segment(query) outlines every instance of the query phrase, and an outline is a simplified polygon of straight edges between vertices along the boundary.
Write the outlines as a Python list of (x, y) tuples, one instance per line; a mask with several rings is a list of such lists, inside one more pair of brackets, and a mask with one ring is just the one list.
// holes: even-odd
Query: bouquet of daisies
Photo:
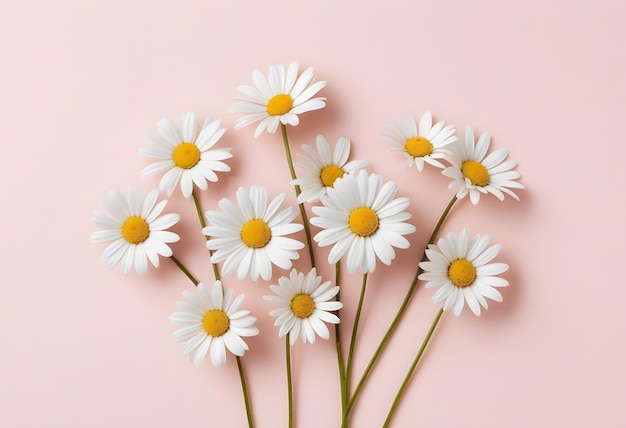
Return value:
[[(464, 198), (476, 205), (488, 193), (503, 201), (505, 194), (519, 200), (513, 189), (524, 189), (505, 149), (491, 150), (490, 134), (482, 133), (477, 141), (470, 125), (459, 138), (454, 126), (434, 121), (430, 112), (423, 113), (418, 123), (410, 114), (391, 124), (384, 136), (406, 168), (440, 168), (443, 175), (450, 178), (451, 199), (439, 218), (415, 270), (406, 295), (390, 325), (357, 381), (353, 379), (353, 361), (368, 277), (379, 262), (390, 266), (398, 250), (410, 248), (410, 235), (416, 230), (407, 211), (410, 199), (397, 196), (397, 184), (367, 172), (367, 160), (350, 160), (350, 140), (342, 136), (333, 146), (320, 134), (313, 145), (302, 144), (297, 152), (299, 163), (293, 162), (288, 126), (297, 126), (303, 113), (324, 108), (326, 99), (318, 95), (327, 82), (316, 80), (312, 66), (300, 73), (297, 61), (287, 65), (271, 65), (267, 74), (255, 69), (252, 73), (253, 86), (239, 86), (242, 97), (237, 99), (229, 112), (240, 114), (234, 129), (256, 124), (254, 135), (280, 132), (292, 181), (298, 207), (285, 206), (286, 193), (271, 196), (262, 184), (238, 188), (233, 198), (222, 198), (213, 209), (203, 211), (198, 194), (230, 169), (231, 149), (217, 145), (225, 132), (219, 119), (207, 120), (199, 127), (195, 112), (180, 113), (175, 124), (165, 117), (157, 122), (157, 132), (149, 135), (152, 144), (139, 152), (152, 160), (141, 172), (142, 178), (160, 175), (160, 185), (143, 196), (139, 187), (131, 187), (126, 194), (113, 189), (103, 203), (109, 214), (96, 212), (92, 222), (101, 229), (90, 234), (93, 243), (109, 243), (102, 253), (107, 269), (119, 265), (123, 273), (147, 274), (149, 262), (158, 269), (161, 257), (169, 258), (194, 285), (183, 294), (169, 320), (180, 328), (174, 333), (174, 341), (185, 342), (182, 352), (196, 365), (207, 359), (216, 367), (224, 365), (230, 352), (237, 361), (249, 427), (255, 425), (245, 378), (242, 358), (249, 348), (244, 338), (259, 335), (255, 317), (244, 306), (244, 298), (231, 283), (248, 278), (268, 285), (265, 300), (276, 307), (270, 313), (280, 337), (284, 337), (289, 408), (286, 424), (292, 428), (294, 419), (290, 352), (298, 340), (314, 344), (317, 338), (335, 339), (340, 389), (341, 417), (337, 424), (348, 428), (352, 411), (369, 376), (406, 311), (420, 280), (428, 288), (437, 288), (431, 300), (440, 307), (398, 391), (383, 426), (389, 426), (397, 405), (445, 311), (458, 316), (466, 305), (477, 316), (488, 307), (487, 300), (503, 301), (498, 288), (509, 285), (500, 275), (508, 270), (508, 265), (494, 261), (502, 248), (487, 235), (471, 235), (467, 228), (438, 237), (450, 210)], [(183, 196), (193, 200), (198, 216), (199, 230), (205, 237), (214, 276), (211, 284), (199, 281), (174, 254), (169, 244), (179, 241), (181, 237), (169, 229), (181, 220), (178, 214), (165, 212), (167, 200), (160, 197), (163, 192), (169, 197), (179, 188)], [(341, 266), (351, 273), (361, 273), (361, 289), (354, 320), (344, 320), (341, 313)], [(325, 279), (317, 272), (316, 247), (331, 247), (326, 262), (335, 266), (335, 277)], [(339, 327), (340, 320), (350, 330), (348, 350), (344, 356)], [(292, 263), (306, 253), (311, 266), (302, 272), (292, 268)], [(293, 238), (304, 229), (306, 242)]]

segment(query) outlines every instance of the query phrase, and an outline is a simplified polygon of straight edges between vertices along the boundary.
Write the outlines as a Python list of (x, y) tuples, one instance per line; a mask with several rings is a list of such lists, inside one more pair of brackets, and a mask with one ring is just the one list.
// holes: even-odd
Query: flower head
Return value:
[(258, 137), (266, 128), (269, 133), (275, 133), (280, 123), (295, 126), (299, 124), (299, 114), (325, 107), (325, 97), (311, 98), (316, 94), (326, 85), (325, 81), (313, 82), (315, 76), (313, 67), (308, 67), (298, 78), (298, 63), (294, 60), (285, 72), (285, 65), (271, 65), (267, 77), (256, 68), (252, 73), (252, 78), (255, 86), (239, 86), (238, 90), (247, 97), (241, 99), (237, 99), (230, 110), (231, 113), (244, 113), (245, 115), (237, 120), (235, 127), (237, 129), (260, 120), (260, 124), (256, 128), (254, 136)]
[(440, 168), (445, 168), (437, 159), (443, 158), (449, 153), (444, 147), (456, 141), (455, 128), (452, 124), (444, 127), (444, 121), (436, 123), (433, 127), (431, 113), (428, 111), (422, 115), (418, 129), (415, 121), (412, 116), (406, 115), (391, 127), (387, 131), (386, 135), (389, 139), (389, 142), (395, 147), (389, 152), (399, 152), (406, 160), (404, 168), (415, 165), (419, 172), (423, 170), (425, 162)]
[(517, 163), (510, 161), (503, 162), (508, 155), (508, 151), (503, 149), (496, 150), (487, 155), (491, 140), (488, 133), (483, 133), (475, 146), (473, 129), (468, 125), (466, 129), (465, 143), (456, 143), (450, 147), (451, 153), (446, 159), (453, 165), (441, 171), (443, 175), (453, 179), (448, 188), (454, 190), (458, 199), (464, 198), (469, 192), (471, 202), (476, 205), (479, 201), (481, 193), (491, 193), (501, 200), (505, 199), (503, 192), (508, 194), (519, 201), (518, 197), (510, 188), (524, 189), (523, 185), (513, 180), (521, 177), (519, 173), (513, 170)]
[(276, 294), (271, 296), (263, 296), (263, 299), (279, 307), (270, 312), (270, 316), (277, 316), (274, 326), (280, 326), (279, 337), (289, 334), (290, 345), (294, 345), (299, 336), (303, 342), (315, 343), (316, 334), (324, 339), (329, 339), (329, 330), (324, 323), (339, 324), (339, 317), (329, 312), (341, 309), (343, 304), (333, 299), (339, 291), (340, 287), (331, 285), (330, 280), (322, 283), (322, 279), (314, 268), (306, 274), (298, 273), (294, 268), (288, 277), (283, 276), (278, 279), (278, 285), (270, 285), (271, 290)]
[(238, 279), (243, 279), (249, 272), (251, 279), (257, 281), (259, 274), (265, 281), (272, 277), (272, 264), (284, 269), (289, 269), (292, 264), (291, 260), (299, 258), (298, 250), (304, 247), (304, 243), (284, 236), (303, 230), (303, 225), (291, 222), (297, 215), (293, 208), (289, 207), (278, 213), (279, 208), (285, 198), (285, 194), (279, 195), (268, 204), (266, 188), (253, 186), (250, 190), (240, 187), (236, 194), (238, 206), (228, 199), (222, 198), (218, 204), (222, 211), (206, 211), (206, 217), (211, 224), (203, 229), (203, 233), (211, 238), (207, 242), (208, 249), (215, 251), (211, 258), (212, 263), (224, 262), (222, 274), (226, 277), (236, 270)]
[(197, 117), (195, 112), (187, 112), (178, 114), (178, 129), (166, 118), (160, 119), (157, 124), (160, 135), (149, 134), (148, 138), (154, 143), (154, 147), (140, 149), (141, 154), (159, 160), (143, 168), (141, 175), (143, 179), (153, 175), (164, 173), (160, 182), (160, 190), (166, 190), (170, 197), (180, 180), (181, 190), (185, 197), (191, 196), (194, 184), (203, 191), (207, 189), (207, 181), (216, 182), (218, 178), (215, 172), (228, 172), (231, 168), (222, 161), (231, 157), (230, 148), (212, 149), (225, 132), (224, 128), (220, 129), (221, 120), (207, 120), (196, 138)]
[(334, 264), (348, 252), (347, 263), (349, 272), (353, 272), (359, 267), (363, 273), (374, 272), (376, 263), (376, 257), (388, 266), (395, 257), (394, 247), (405, 249), (409, 247), (409, 241), (401, 235), (415, 232), (415, 226), (403, 222), (411, 217), (405, 210), (409, 204), (408, 198), (393, 199), (398, 191), (395, 182), (388, 182), (383, 185), (381, 177), (361, 170), (358, 174), (351, 174), (337, 180), (333, 188), (329, 188), (327, 194), (320, 199), (325, 206), (311, 208), (318, 217), (311, 218), (311, 224), (324, 229), (313, 238), (321, 246), (334, 245), (328, 256), (329, 263)]
[(475, 315), (479, 316), (481, 311), (480, 306), (487, 309), (488, 305), (485, 297), (498, 302), (502, 302), (502, 295), (493, 287), (503, 287), (508, 285), (508, 281), (495, 275), (508, 271), (508, 265), (503, 263), (490, 263), (499, 253), (502, 245), (496, 244), (487, 248), (491, 238), (489, 235), (481, 236), (477, 235), (469, 242), (467, 229), (463, 229), (459, 237), (451, 232), (444, 238), (440, 239), (436, 245), (430, 245), (426, 252), (428, 260), (419, 264), (424, 271), (418, 278), (427, 281), (426, 288), (439, 287), (432, 299), (434, 303), (445, 301), (442, 309), (447, 310), (453, 307), (455, 316), (460, 315), (465, 302)]
[(343, 137), (339, 138), (334, 151), (335, 152), (331, 152), (330, 147), (327, 141), (321, 134), (316, 137), (317, 149), (305, 144), (302, 147), (304, 153), (299, 154), (304, 163), (296, 163), (295, 166), (305, 172), (305, 175), (293, 181), (292, 184), (301, 186), (303, 192), (298, 196), (297, 203), (312, 202), (317, 202), (321, 196), (325, 195), (328, 188), (333, 188), (335, 180), (347, 173), (352, 173), (368, 166), (368, 162), (363, 160), (347, 161), (350, 154), (350, 139)]
[(226, 363), (226, 348), (236, 356), (243, 356), (248, 347), (241, 337), (250, 337), (258, 335), (259, 331), (254, 325), (256, 318), (250, 315), (249, 310), (239, 310), (244, 298), (243, 294), (233, 300), (233, 290), (229, 289), (225, 293), (220, 281), (216, 281), (211, 289), (202, 283), (197, 285), (197, 294), (189, 291), (183, 291), (183, 300), (176, 304), (182, 312), (172, 313), (169, 319), (173, 323), (183, 327), (174, 333), (175, 342), (187, 341), (182, 354), (187, 355), (195, 351), (192, 360), (193, 364), (198, 365), (208, 353), (214, 366), (220, 366)]
[(109, 270), (119, 262), (121, 266), (122, 273), (128, 274), (133, 266), (139, 275), (147, 273), (148, 259), (155, 267), (159, 266), (159, 255), (166, 257), (172, 256), (172, 251), (167, 244), (179, 241), (179, 237), (176, 233), (166, 230), (178, 222), (181, 216), (173, 213), (161, 215), (168, 201), (164, 200), (157, 204), (158, 190), (154, 189), (147, 196), (145, 200), (142, 199), (140, 190), (136, 188), (130, 188), (126, 199), (118, 190), (112, 190), (103, 202), (111, 216), (96, 212), (91, 222), (104, 230), (93, 232), (90, 236), (91, 242), (96, 243), (113, 242), (107, 246), (102, 255), (106, 262), (106, 266)]

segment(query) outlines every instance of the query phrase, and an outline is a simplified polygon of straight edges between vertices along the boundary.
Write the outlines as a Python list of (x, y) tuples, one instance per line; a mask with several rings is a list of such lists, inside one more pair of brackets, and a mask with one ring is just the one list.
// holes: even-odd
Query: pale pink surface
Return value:
[[(412, 198), (413, 247), (399, 253), (393, 268), (380, 267), (370, 277), (355, 364), (358, 377), (402, 299), (425, 240), (449, 197), (448, 180), (433, 169), (400, 171), (402, 159), (386, 153), (390, 147), (382, 143), (385, 127), (399, 115), (432, 110), (435, 119), (492, 133), (494, 148), (508, 148), (522, 176), (521, 202), (483, 198), (477, 207), (465, 200), (457, 206), (444, 230), (490, 233), (504, 248), (498, 260), (511, 264), (503, 304), (495, 303), (478, 319), (466, 309), (460, 319), (446, 314), (394, 420), (396, 427), (620, 427), (626, 425), (624, 283), (621, 273), (624, 251), (623, 156), (625, 6), (621, 2), (457, 1), (328, 2), (62, 1), (3, 1), (0, 16), (1, 40), (0, 125), (3, 142), (2, 277), (2, 308), (0, 312), (0, 427), (102, 427), (245, 426), (245, 418), (235, 361), (230, 357), (226, 367), (192, 366), (171, 337), (175, 328), (167, 319), (190, 282), (167, 260), (143, 278), (106, 270), (99, 256), (104, 246), (89, 244), (88, 234), (96, 229), (88, 220), (111, 188), (140, 184), (139, 171), (150, 161), (137, 153), (159, 118), (187, 110), (223, 118), (229, 130), (221, 143), (233, 147), (232, 172), (201, 197), (207, 210), (222, 196), (232, 196), (239, 185), (263, 184), (295, 201), (278, 134), (252, 139), (254, 126), (232, 131), (236, 117), (226, 114), (239, 84), (251, 84), (250, 70), (298, 59), (304, 67), (311, 65), (328, 84), (321, 94), (329, 99), (327, 109), (302, 115), (300, 127), (290, 130), (292, 145), (311, 144), (319, 131), (334, 143), (340, 135), (352, 138), (354, 158), (369, 158), (372, 170), (398, 182), (401, 195)], [(266, 285), (241, 283), (231, 276), (226, 282), (246, 294), (246, 306), (255, 312), (262, 335), (248, 340), (251, 350), (244, 358), (257, 427), (287, 426), (283, 346), (262, 295), (268, 293)], [(352, 427), (380, 427), (401, 380), (437, 308), (430, 303), (432, 290), (421, 289), (354, 411)], [(340, 414), (336, 362), (332, 341), (293, 348), (297, 427), (337, 427)], [(168, 205), (185, 219), (174, 230), (188, 238), (172, 248), (204, 282), (213, 279), (192, 203), (177, 193)], [(360, 277), (348, 277), (342, 293), (350, 326)], [(325, 249), (317, 251), (320, 266), (329, 275)], [(141, 183), (145, 191), (159, 182), (156, 178)], [(306, 252), (297, 266), (306, 266)]]

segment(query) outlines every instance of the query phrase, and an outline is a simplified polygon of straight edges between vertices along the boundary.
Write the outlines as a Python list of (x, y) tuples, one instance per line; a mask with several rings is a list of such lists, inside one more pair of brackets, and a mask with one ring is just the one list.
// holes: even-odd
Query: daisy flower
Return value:
[(414, 118), (408, 114), (388, 129), (386, 134), (390, 143), (395, 147), (389, 152), (399, 152), (406, 160), (404, 168), (415, 165), (419, 172), (423, 170), (425, 162), (440, 168), (445, 168), (445, 166), (437, 160), (445, 157), (448, 152), (444, 147), (456, 141), (455, 128), (452, 124), (444, 127), (444, 121), (438, 122), (433, 126), (431, 113), (428, 111), (422, 115), (419, 125), (419, 131)]
[(521, 177), (519, 173), (513, 170), (517, 163), (510, 161), (503, 162), (508, 155), (508, 151), (503, 149), (496, 150), (487, 155), (490, 144), (490, 135), (486, 132), (482, 134), (475, 146), (473, 129), (468, 125), (466, 129), (465, 144), (456, 142), (451, 148), (451, 153), (446, 159), (453, 165), (443, 170), (442, 174), (453, 179), (448, 188), (454, 190), (458, 199), (464, 198), (469, 192), (471, 202), (476, 205), (479, 201), (481, 193), (491, 193), (501, 200), (505, 199), (503, 191), (519, 201), (519, 197), (509, 188), (524, 189), (523, 185), (513, 180)]
[(409, 204), (408, 198), (393, 199), (397, 192), (397, 185), (393, 182), (382, 183), (382, 178), (374, 174), (369, 175), (363, 169), (357, 174), (347, 175), (336, 181), (334, 187), (328, 189), (327, 194), (320, 199), (325, 206), (312, 208), (313, 212), (319, 216), (311, 219), (312, 224), (324, 229), (313, 238), (322, 247), (334, 244), (328, 256), (329, 263), (334, 264), (348, 252), (347, 263), (349, 272), (353, 272), (359, 267), (363, 273), (374, 272), (377, 257), (388, 266), (395, 257), (394, 247), (405, 249), (409, 247), (409, 241), (402, 236), (416, 231), (414, 226), (404, 222), (410, 218), (410, 214), (405, 211)]
[(277, 212), (285, 198), (285, 194), (279, 195), (267, 204), (267, 190), (262, 187), (253, 186), (249, 191), (240, 186), (236, 194), (238, 206), (226, 198), (221, 199), (218, 204), (222, 211), (206, 211), (206, 218), (211, 224), (203, 229), (203, 233), (211, 238), (206, 243), (209, 250), (215, 251), (210, 259), (212, 263), (224, 262), (222, 274), (226, 277), (236, 270), (238, 279), (243, 279), (249, 272), (252, 280), (256, 281), (260, 275), (265, 281), (272, 277), (272, 264), (284, 269), (289, 269), (292, 265), (291, 260), (299, 258), (298, 250), (304, 247), (304, 243), (284, 236), (303, 230), (303, 225), (290, 222), (298, 215), (291, 206), (278, 213)]
[(279, 307), (270, 312), (270, 316), (277, 316), (274, 326), (280, 326), (279, 338), (289, 334), (290, 345), (294, 345), (299, 336), (303, 342), (314, 343), (317, 335), (324, 339), (328, 339), (330, 335), (328, 328), (324, 323), (339, 324), (339, 317), (329, 312), (341, 309), (343, 304), (333, 299), (340, 291), (340, 286), (332, 286), (330, 281), (322, 282), (321, 276), (317, 276), (316, 269), (314, 268), (305, 275), (293, 269), (288, 277), (284, 276), (278, 279), (278, 285), (270, 285), (271, 290), (276, 294), (271, 296), (263, 296), (263, 299)]
[(192, 194), (194, 184), (202, 190), (207, 190), (208, 181), (217, 182), (218, 178), (215, 172), (225, 172), (230, 171), (230, 167), (221, 161), (232, 157), (231, 148), (212, 149), (225, 132), (224, 128), (220, 129), (221, 120), (207, 120), (196, 138), (197, 117), (195, 112), (185, 112), (178, 115), (178, 129), (166, 118), (160, 119), (157, 124), (160, 135), (149, 134), (148, 138), (154, 143), (154, 147), (140, 149), (141, 154), (159, 160), (143, 168), (141, 175), (142, 179), (153, 175), (164, 173), (160, 182), (160, 189), (167, 191), (168, 197), (172, 194), (180, 180), (182, 194), (187, 198)]
[(185, 356), (195, 351), (191, 362), (195, 365), (200, 363), (208, 352), (214, 367), (222, 366), (226, 361), (226, 348), (235, 355), (241, 357), (249, 348), (241, 337), (250, 337), (258, 335), (259, 331), (254, 325), (256, 318), (250, 315), (249, 310), (239, 310), (244, 298), (243, 293), (233, 300), (233, 290), (229, 289), (225, 293), (220, 281), (216, 281), (211, 289), (202, 283), (197, 285), (197, 294), (186, 290), (183, 294), (183, 300), (176, 303), (182, 312), (172, 313), (169, 319), (172, 323), (183, 327), (174, 333), (175, 342), (187, 341), (183, 351)]
[(266, 129), (271, 133), (275, 133), (280, 123), (295, 126), (299, 124), (299, 114), (325, 107), (325, 97), (311, 98), (316, 94), (326, 85), (325, 81), (312, 82), (315, 76), (313, 67), (308, 67), (298, 78), (298, 63), (294, 60), (285, 72), (285, 65), (271, 65), (267, 78), (258, 68), (252, 72), (252, 77), (255, 87), (249, 86), (239, 86), (238, 90), (247, 97), (241, 99), (237, 99), (229, 112), (247, 114), (237, 120), (235, 127), (237, 129), (261, 120), (254, 133), (255, 138)]
[(418, 264), (424, 271), (418, 278), (427, 281), (426, 288), (439, 287), (432, 299), (435, 304), (445, 300), (443, 307), (444, 311), (454, 307), (454, 315), (458, 316), (466, 303), (475, 315), (479, 316), (481, 311), (480, 306), (487, 309), (488, 305), (485, 297), (498, 302), (503, 300), (502, 295), (493, 287), (503, 287), (508, 285), (508, 281), (496, 276), (508, 270), (508, 265), (504, 263), (490, 263), (499, 253), (502, 245), (496, 244), (487, 248), (491, 238), (489, 235), (481, 236), (477, 235), (469, 242), (467, 229), (463, 229), (459, 237), (451, 232), (444, 238), (440, 239), (436, 245), (431, 244), (426, 251), (427, 260)]
[(298, 154), (302, 159), (304, 163), (296, 163), (295, 166), (305, 172), (305, 175), (291, 182), (291, 184), (299, 185), (302, 189), (302, 193), (298, 196), (297, 203), (312, 202), (317, 202), (321, 196), (325, 195), (328, 188), (332, 188), (336, 179), (341, 177), (347, 173), (351, 173), (357, 170), (366, 168), (369, 162), (362, 160), (355, 160), (347, 163), (350, 152), (350, 139), (343, 137), (339, 138), (333, 153), (327, 141), (321, 134), (316, 137), (317, 150), (310, 146), (305, 144), (301, 145), (304, 153)]
[(106, 267), (110, 269), (120, 262), (122, 274), (128, 274), (133, 266), (138, 274), (142, 275), (146, 273), (148, 268), (147, 259), (157, 268), (159, 265), (159, 255), (166, 257), (172, 256), (172, 251), (167, 244), (176, 242), (180, 239), (177, 234), (166, 230), (175, 224), (180, 220), (180, 215), (173, 213), (161, 215), (168, 201), (164, 200), (157, 204), (158, 190), (154, 189), (147, 196), (145, 200), (142, 199), (140, 190), (136, 188), (130, 188), (126, 199), (119, 190), (112, 190), (103, 203), (112, 216), (97, 212), (91, 221), (104, 230), (93, 232), (90, 236), (91, 242), (96, 243), (113, 242), (107, 246), (102, 254), (102, 258), (106, 259)]

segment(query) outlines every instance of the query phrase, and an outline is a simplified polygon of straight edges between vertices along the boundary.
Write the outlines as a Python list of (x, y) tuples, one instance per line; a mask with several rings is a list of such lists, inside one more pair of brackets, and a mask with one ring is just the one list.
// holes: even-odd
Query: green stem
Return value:
[(249, 402), (249, 398), (246, 383), (241, 357), (237, 356), (236, 359), (242, 388), (243, 396), (246, 412), (248, 424), (249, 428), (253, 428), (253, 423), (251, 409)]
[[(202, 229), (206, 228), (206, 221), (205, 223), (203, 212), (201, 208), (199, 199), (196, 193), (195, 189), (192, 190), (192, 195), (194, 202), (198, 218)], [(220, 276), (217, 264), (212, 262), (212, 264), (215, 280), (218, 281), (220, 280)], [(205, 235), (207, 242), (210, 238), (209, 236)], [(209, 250), (210, 255), (213, 256), (213, 251)]]
[[(341, 393), (342, 415), (345, 410), (347, 403), (347, 389), (345, 368), (341, 346), (340, 335), (340, 328), (339, 324), (335, 324), (336, 349), (339, 373), (340, 389)], [(340, 262), (337, 262), (335, 266), (335, 285), (340, 287)], [(340, 301), (340, 290), (336, 296), (336, 301)], [(340, 310), (337, 310), (336, 314), (339, 318)]]
[[(312, 241), (310, 228), (305, 208), (303, 203), (299, 203), (298, 205), (302, 219), (305, 231), (308, 247), (309, 255), (312, 267), (315, 267), (315, 262)], [(288, 164), (292, 180), (297, 179), (293, 164), (291, 153), (288, 140), (286, 126), (281, 123), (281, 132)], [(297, 197), (302, 193), (299, 185), (295, 184), (294, 188)]]
[[(418, 262), (418, 266), (410, 287), (396, 315), (372, 357), (361, 378), (350, 400), (344, 413), (344, 420), (347, 420), (350, 412), (373, 367), (381, 354), (383, 349), (387, 343), (407, 308), (416, 288), (418, 278), (422, 271)], [(441, 215), (437, 224), (431, 235), (426, 248), (428, 248), (428, 245), (434, 243), (435, 239), (438, 234), (440, 229), (448, 215), (451, 209), (458, 199), (455, 195), (449, 203)]]
[[(242, 365), (241, 358), (237, 356), (236, 359), (240, 378), (242, 387), (244, 401), (248, 423), (249, 428), (253, 428), (253, 424), (251, 411), (246, 383)], [(172, 255), (170, 258), (183, 273), (197, 286), (200, 283), (181, 262), (177, 258)], [(199, 201), (194, 189), (192, 192), (193, 199), (202, 229), (206, 227)], [(213, 268), (216, 281), (220, 280), (218, 269), (216, 264), (213, 264)], [(207, 235), (206, 240), (210, 239)]]
[(405, 378), (396, 396), (385, 421), (383, 427), (384, 428), (388, 427), (399, 402), (415, 370), (436, 328), (445, 310), (440, 309), (432, 324)]
[[(353, 326), (351, 339), (348, 353), (346, 369), (346, 391), (349, 390), (352, 368), (352, 362), (354, 354), (354, 350), (356, 341), (357, 331), (360, 319), (364, 298), (366, 289), (367, 279), (368, 274), (363, 274), (362, 285), (356, 313), (354, 322)], [(346, 396), (348, 395), (347, 391)]]
[(199, 283), (199, 282), (189, 271), (177, 258), (172, 255), (172, 256), (169, 257), (176, 265), (193, 283), (196, 287)]
[(451, 200), (442, 214), (434, 230), (429, 239), (428, 244), (433, 244), (438, 233), (440, 229), (448, 215), (451, 209), (458, 199), (455, 195)]
[(293, 389), (292, 385), (291, 364), (291, 348), (289, 336), (288, 334), (286, 337), (286, 365), (287, 377), (288, 399), (288, 427), (293, 428), (294, 413), (293, 402)]

